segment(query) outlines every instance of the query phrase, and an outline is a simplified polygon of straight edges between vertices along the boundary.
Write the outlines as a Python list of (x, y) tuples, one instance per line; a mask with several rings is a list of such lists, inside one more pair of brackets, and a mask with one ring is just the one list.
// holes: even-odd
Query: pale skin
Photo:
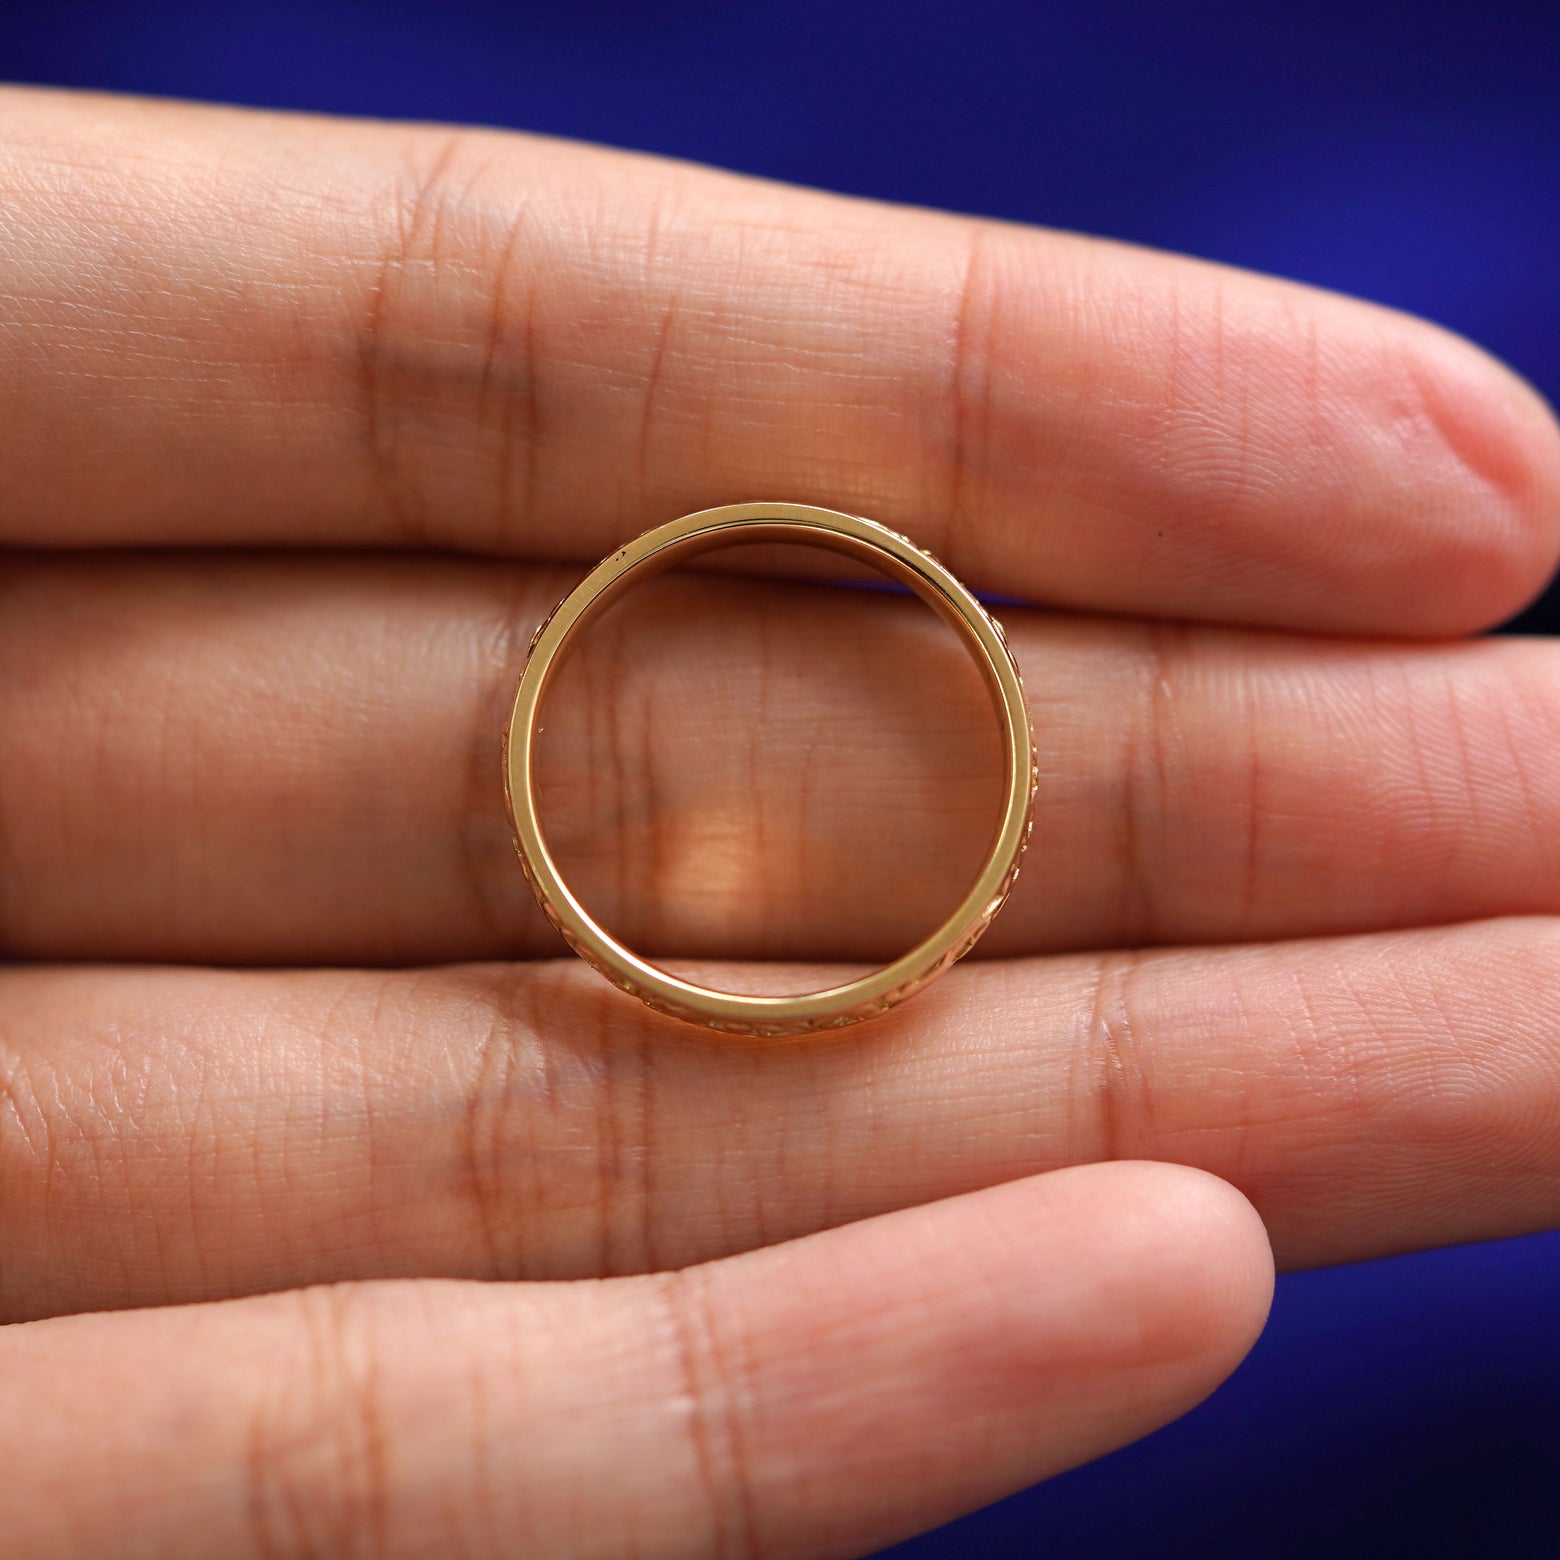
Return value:
[[(1474, 347), (1410, 318), (1273, 280), (1077, 237), (849, 201), (654, 160), (492, 132), (345, 123), (19, 91), (0, 96), (0, 923), (0, 1491), (5, 1544), (30, 1556), (860, 1555), (1138, 1437), (1199, 1401), (1237, 1364), (1263, 1323), (1273, 1269), (1547, 1228), (1560, 1219), (1560, 645), (1470, 639), (1540, 590), (1560, 549), (1560, 435), (1539, 398)], [(869, 1031), (776, 1049), (704, 1038), (648, 1014), (559, 950), (514, 865), (500, 793), (497, 738), (530, 630), (585, 566), (650, 523), (752, 497), (843, 507), (905, 530), (1003, 607), (1041, 743), (1040, 819), (1027, 872), (977, 956)], [(891, 958), (949, 903), (989, 824), (991, 723), (968, 668), (914, 603), (770, 577), (703, 575), (651, 588), (619, 629), (603, 623), (560, 688), (548, 814), (562, 854), (607, 924), (650, 953), (694, 959), (710, 984), (806, 983), (812, 966)]]

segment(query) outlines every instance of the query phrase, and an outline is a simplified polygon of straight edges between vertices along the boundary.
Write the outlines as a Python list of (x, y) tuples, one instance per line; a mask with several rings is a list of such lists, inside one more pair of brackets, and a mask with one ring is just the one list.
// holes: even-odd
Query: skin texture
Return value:
[[(1466, 641), (1541, 589), (1560, 548), (1560, 433), (1533, 393), (1471, 346), (1410, 318), (1291, 285), (1082, 238), (839, 199), (654, 160), (514, 136), (6, 91), (0, 115), (0, 1324), (0, 1533), (27, 1556), (852, 1556), (1140, 1436), (1199, 1400), (1238, 1362), (1264, 1318), (1273, 1268), (1543, 1228), (1560, 1218), (1560, 1046), (1549, 996), (1560, 968), (1560, 660), (1548, 643)], [(558, 950), (514, 865), (498, 784), (497, 739), (532, 628), (584, 567), (644, 526), (705, 505), (764, 496), (858, 510), (907, 532), (1002, 605), (1041, 740), (1040, 819), (1030, 864), (979, 956), (869, 1030), (786, 1048), (716, 1041), (647, 1014)], [(656, 583), (597, 625), (548, 706), (544, 815), (570, 881), (633, 945), (738, 989), (797, 989), (903, 951), (957, 894), (984, 847), (995, 798), (994, 736), (975, 676), (931, 616), (896, 595), (842, 588), (771, 557)]]

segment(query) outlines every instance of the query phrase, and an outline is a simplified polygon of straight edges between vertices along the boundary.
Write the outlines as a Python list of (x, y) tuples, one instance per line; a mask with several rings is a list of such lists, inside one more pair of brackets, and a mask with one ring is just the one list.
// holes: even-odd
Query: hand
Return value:
[[(1560, 1068), (1551, 997), (1560, 968), (1560, 650), (1544, 643), (1455, 641), (1513, 611), (1544, 582), (1560, 542), (1560, 438), (1537, 398), (1468, 345), (1401, 316), (1285, 284), (1070, 236), (863, 204), (543, 140), (11, 92), (0, 109), (0, 935), (0, 1273), (0, 1513), (9, 1551), (30, 1556), (858, 1554), (1123, 1442), (1194, 1403), (1239, 1360), (1265, 1313), (1271, 1258), (1301, 1264), (1534, 1229), (1560, 1218)], [(655, 1020), (560, 950), (528, 898), (502, 815), (496, 739), (531, 628), (582, 567), (654, 521), (755, 496), (851, 508), (913, 534), (975, 587), (1068, 612), (1004, 607), (1041, 741), (1040, 825), (1019, 889), (976, 957), (870, 1030), (781, 1049), (702, 1039)], [(751, 577), (670, 580), (639, 597), (632, 640), (602, 624), (561, 694), (547, 817), (592, 908), (641, 950), (717, 961), (716, 982), (803, 981), (806, 963), (896, 956), (947, 905), (990, 823), (985, 710), (957, 651), (915, 603)]]

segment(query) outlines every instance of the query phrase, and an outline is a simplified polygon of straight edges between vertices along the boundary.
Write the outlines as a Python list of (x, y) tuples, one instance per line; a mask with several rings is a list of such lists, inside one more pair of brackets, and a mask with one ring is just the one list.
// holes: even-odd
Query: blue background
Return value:
[[(0, 10), (0, 75), (13, 79), (326, 110), (507, 124), (660, 151), (831, 188), (1083, 229), (1296, 276), (1424, 313), (1488, 345), (1560, 401), (1560, 0), (1307, 0), (1307, 4), (1154, 0), (933, 6), (887, 0), (619, 0), (242, 3), (226, 0), (17, 5)], [(1269, 1331), (1232, 1382), (1188, 1419), (1136, 1446), (892, 1552), (897, 1556), (1222, 1557), (1560, 1556), (1560, 1237), (1548, 1236), (1284, 1278)], [(1560, 628), (1560, 595), (1553, 591), (1522, 626)]]

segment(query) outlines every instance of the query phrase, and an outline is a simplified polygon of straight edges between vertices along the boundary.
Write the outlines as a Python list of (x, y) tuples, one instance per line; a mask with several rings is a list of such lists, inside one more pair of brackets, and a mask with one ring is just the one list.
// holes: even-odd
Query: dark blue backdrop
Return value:
[[(1560, 400), (1560, 0), (1309, 0), (1299, 7), (1238, 0), (1067, 0), (934, 6), (894, 0), (378, 0), (162, 0), (10, 3), (0, 15), (0, 75), (14, 79), (315, 109), (491, 122), (657, 150), (832, 188), (1084, 229), (1271, 270), (1413, 309), (1471, 335)], [(1045, 1555), (1087, 1560), (1121, 1557), (1479, 1556), (1513, 1560), (1560, 1555), (1560, 1237), (1543, 1237), (1284, 1278), (1268, 1334), (1233, 1381), (1201, 1410), (1146, 1442), (894, 1552), (901, 1557)], [(1560, 597), (1553, 592), (1523, 626), (1560, 628)]]

